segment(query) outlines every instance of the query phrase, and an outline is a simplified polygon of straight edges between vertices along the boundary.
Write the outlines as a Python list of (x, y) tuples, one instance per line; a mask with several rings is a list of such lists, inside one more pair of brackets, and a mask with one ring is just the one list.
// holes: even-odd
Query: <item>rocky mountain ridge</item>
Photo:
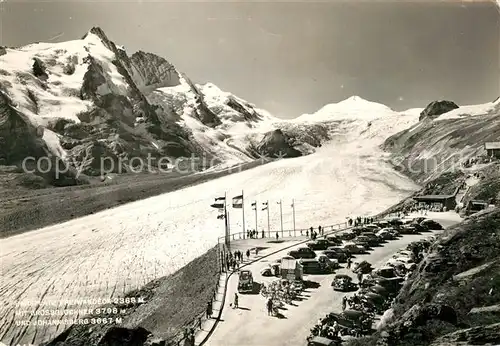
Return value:
[[(38, 43), (14, 49), (3, 47), (0, 60), (0, 141), (7, 143), (0, 148), (0, 165), (20, 167), (22, 159), (32, 156), (36, 159), (46, 156), (66, 167), (68, 172), (63, 179), (59, 179), (53, 170), (48, 173), (49, 185), (61, 186), (87, 182), (86, 176), (100, 176), (104, 168), (105, 172), (126, 173), (137, 168), (131, 162), (131, 158), (148, 159), (155, 165), (159, 158), (169, 158), (170, 162), (178, 158), (205, 157), (212, 165), (249, 162), (262, 155), (253, 151), (266, 134), (277, 129), (281, 121), (244, 100), (222, 91), (212, 84), (197, 85), (165, 59), (154, 54), (140, 51), (129, 56), (125, 50), (112, 42), (100, 28), (94, 27), (80, 40), (52, 44)], [(108, 166), (103, 167), (102, 158), (106, 160)], [(78, 180), (74, 172), (81, 173)], [(34, 174), (41, 176), (37, 169)]]

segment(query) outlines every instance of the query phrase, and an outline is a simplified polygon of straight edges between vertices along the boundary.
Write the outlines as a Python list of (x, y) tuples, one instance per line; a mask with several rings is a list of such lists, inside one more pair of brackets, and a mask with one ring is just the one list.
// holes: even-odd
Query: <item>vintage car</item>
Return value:
[(387, 240), (394, 240), (396, 237), (392, 232), (384, 230), (380, 230), (376, 235), (378, 237), (382, 240), (386, 241)]
[(348, 231), (344, 231), (337, 234), (335, 235), (341, 240), (343, 240), (348, 241), (354, 239), (357, 235), (357, 233), (353, 230), (346, 230)]
[(340, 263), (344, 263), (347, 261), (348, 255), (346, 252), (339, 249), (334, 249), (330, 248), (325, 251), (322, 252), (322, 254), (330, 259), (334, 259), (338, 261)]
[(316, 259), (300, 259), (299, 262), (302, 266), (303, 273), (306, 274), (327, 274), (331, 273), (333, 269), (329, 267), (324, 263), (322, 263)]
[(309, 248), (312, 250), (325, 250), (330, 246), (331, 246), (330, 242), (326, 239), (317, 239), (317, 240), (309, 242), (306, 244), (308, 248)]
[(372, 271), (371, 276), (374, 277), (393, 278), (397, 277), (398, 276), (393, 266), (385, 266)]
[(355, 262), (353, 266), (352, 270), (354, 273), (358, 273), (361, 272), (362, 274), (366, 274), (371, 273), (371, 272), (373, 269), (372, 265), (368, 262), (366, 261), (362, 261), (360, 262)]
[(354, 255), (359, 254), (363, 254), (367, 252), (367, 250), (364, 246), (358, 245), (352, 242), (351, 243), (347, 243), (340, 247), (348, 251), (349, 253)]
[(331, 259), (327, 256), (323, 254), (320, 254), (317, 259), (324, 267), (332, 269), (330, 270), (332, 271), (339, 268), (340, 266), (339, 261), (336, 259)]
[(324, 337), (319, 336), (315, 336), (315, 337), (310, 338), (306, 341), (308, 341), (307, 346), (339, 346), (343, 343), (341, 339), (334, 340)]
[(328, 246), (339, 246), (343, 244), (342, 239), (339, 238), (341, 237), (335, 236), (330, 236), (326, 237), (326, 239), (329, 243), (330, 245)]
[(334, 277), (334, 278), (331, 284), (331, 285), (335, 291), (349, 292), (357, 289), (357, 285), (353, 283), (353, 281), (351, 277), (347, 275), (343, 274), (339, 274)]
[(239, 273), (238, 292), (242, 293), (246, 293), (253, 292), (254, 286), (253, 276), (251, 271), (249, 270), (241, 270)]
[(437, 222), (431, 219), (427, 219), (420, 222), (420, 225), (426, 227), (430, 230), (442, 230), (443, 228), (443, 226)]
[(390, 305), (387, 301), (385, 297), (376, 293), (372, 292), (367, 292), (361, 295), (361, 297), (374, 307), (374, 310), (378, 313), (383, 313), (388, 309)]
[(362, 334), (366, 334), (372, 331), (373, 316), (361, 311), (348, 309), (339, 314), (335, 314), (337, 322), (343, 329), (343, 334), (352, 334), (353, 330), (360, 332)]
[(287, 255), (292, 257), (296, 259), (312, 259), (316, 257), (316, 255), (314, 251), (307, 247), (301, 247), (296, 250), (289, 251)]

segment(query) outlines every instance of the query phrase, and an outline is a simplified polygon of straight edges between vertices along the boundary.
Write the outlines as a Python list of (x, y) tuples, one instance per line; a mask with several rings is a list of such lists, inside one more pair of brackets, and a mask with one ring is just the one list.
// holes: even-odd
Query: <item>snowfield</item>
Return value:
[[(47, 340), (64, 330), (63, 326), (34, 326), (36, 320), (47, 320), (47, 316), (22, 316), (23, 310), (41, 311), (48, 309), (77, 308), (63, 302), (70, 300), (121, 297), (125, 292), (138, 288), (153, 279), (170, 274), (214, 246), (218, 237), (223, 235), (223, 222), (216, 218), (218, 211), (209, 207), (216, 196), (222, 196), (226, 190), (229, 198), (245, 191), (246, 228), (255, 228), (253, 212), (249, 206), (252, 201), (264, 202), (269, 199), (272, 230), (279, 230), (279, 209), (276, 201), (283, 199), (284, 229), (292, 228), (292, 216), (291, 199), (295, 199), (297, 228), (332, 224), (345, 221), (346, 216), (365, 215), (377, 212), (395, 203), (418, 188), (410, 180), (394, 171), (384, 159), (387, 155), (377, 148), (388, 135), (409, 127), (418, 120), (414, 116), (388, 115), (372, 121), (371, 127), (361, 120), (344, 120), (337, 125), (333, 141), (311, 155), (294, 159), (284, 159), (263, 166), (174, 192), (136, 202), (61, 224), (3, 239), (1, 245), (2, 279), (0, 285), (1, 298), (0, 307), (0, 339), (7, 343), (39, 343)], [(241, 209), (230, 209), (231, 232), (241, 232)], [(258, 213), (258, 230), (266, 227), (267, 215)], [(63, 319), (78, 317), (74, 315), (57, 317)], [(29, 325), (15, 325), (28, 319)], [(31, 307), (19, 307), (31, 303)]]

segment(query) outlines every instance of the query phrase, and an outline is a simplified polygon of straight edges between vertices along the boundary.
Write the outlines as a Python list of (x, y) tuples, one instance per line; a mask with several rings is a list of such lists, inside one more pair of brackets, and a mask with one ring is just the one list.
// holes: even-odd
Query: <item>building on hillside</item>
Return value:
[(487, 201), (479, 200), (472, 200), (468, 202), (465, 212), (466, 215), (470, 215), (485, 209), (489, 206), (489, 203)]
[(431, 210), (438, 210), (442, 211), (445, 206), (447, 210), (453, 210), (456, 206), (456, 202), (455, 195), (425, 195), (421, 196), (416, 196), (412, 198), (420, 205), (428, 207)]
[(487, 156), (492, 157), (496, 157), (494, 158), (500, 159), (500, 142), (486, 142), (484, 145), (484, 149), (486, 150)]

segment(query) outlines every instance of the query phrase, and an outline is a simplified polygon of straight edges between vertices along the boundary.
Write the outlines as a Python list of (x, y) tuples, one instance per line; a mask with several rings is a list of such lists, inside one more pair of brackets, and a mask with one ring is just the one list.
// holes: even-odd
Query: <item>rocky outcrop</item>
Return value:
[(496, 345), (500, 344), (500, 323), (496, 323), (485, 326), (462, 329), (448, 334), (440, 338), (431, 344), (431, 346), (457, 346), (480, 345)]
[(150, 91), (158, 88), (175, 86), (180, 84), (180, 77), (174, 66), (165, 59), (154, 54), (141, 51), (138, 51), (132, 55), (130, 59), (137, 72), (134, 79), (139, 88), (140, 89), (147, 94)]
[(45, 155), (48, 151), (45, 144), (37, 133), (37, 129), (20, 113), (15, 109), (7, 95), (0, 91), (0, 164), (6, 165), (11, 164), (18, 164), (28, 157), (33, 157), (37, 158)]
[(4, 55), (8, 52), (6, 52), (6, 48), (2, 46), (0, 46), (0, 56)]
[(442, 114), (443, 114), (452, 110), (460, 107), (453, 102), (451, 101), (442, 100), (444, 101), (434, 101), (432, 102), (428, 105), (426, 107), (420, 114), (419, 120), (422, 120), (426, 118), (435, 118)]
[(296, 150), (291, 144), (290, 139), (281, 129), (277, 129), (273, 131), (266, 134), (256, 147), (257, 152), (261, 155), (271, 158), (289, 158), (301, 156), (303, 154), (298, 150)]
[(33, 75), (41, 80), (43, 80), (44, 81), (48, 79), (48, 75), (44, 64), (40, 59), (35, 57), (33, 60), (34, 60), (33, 67)]

